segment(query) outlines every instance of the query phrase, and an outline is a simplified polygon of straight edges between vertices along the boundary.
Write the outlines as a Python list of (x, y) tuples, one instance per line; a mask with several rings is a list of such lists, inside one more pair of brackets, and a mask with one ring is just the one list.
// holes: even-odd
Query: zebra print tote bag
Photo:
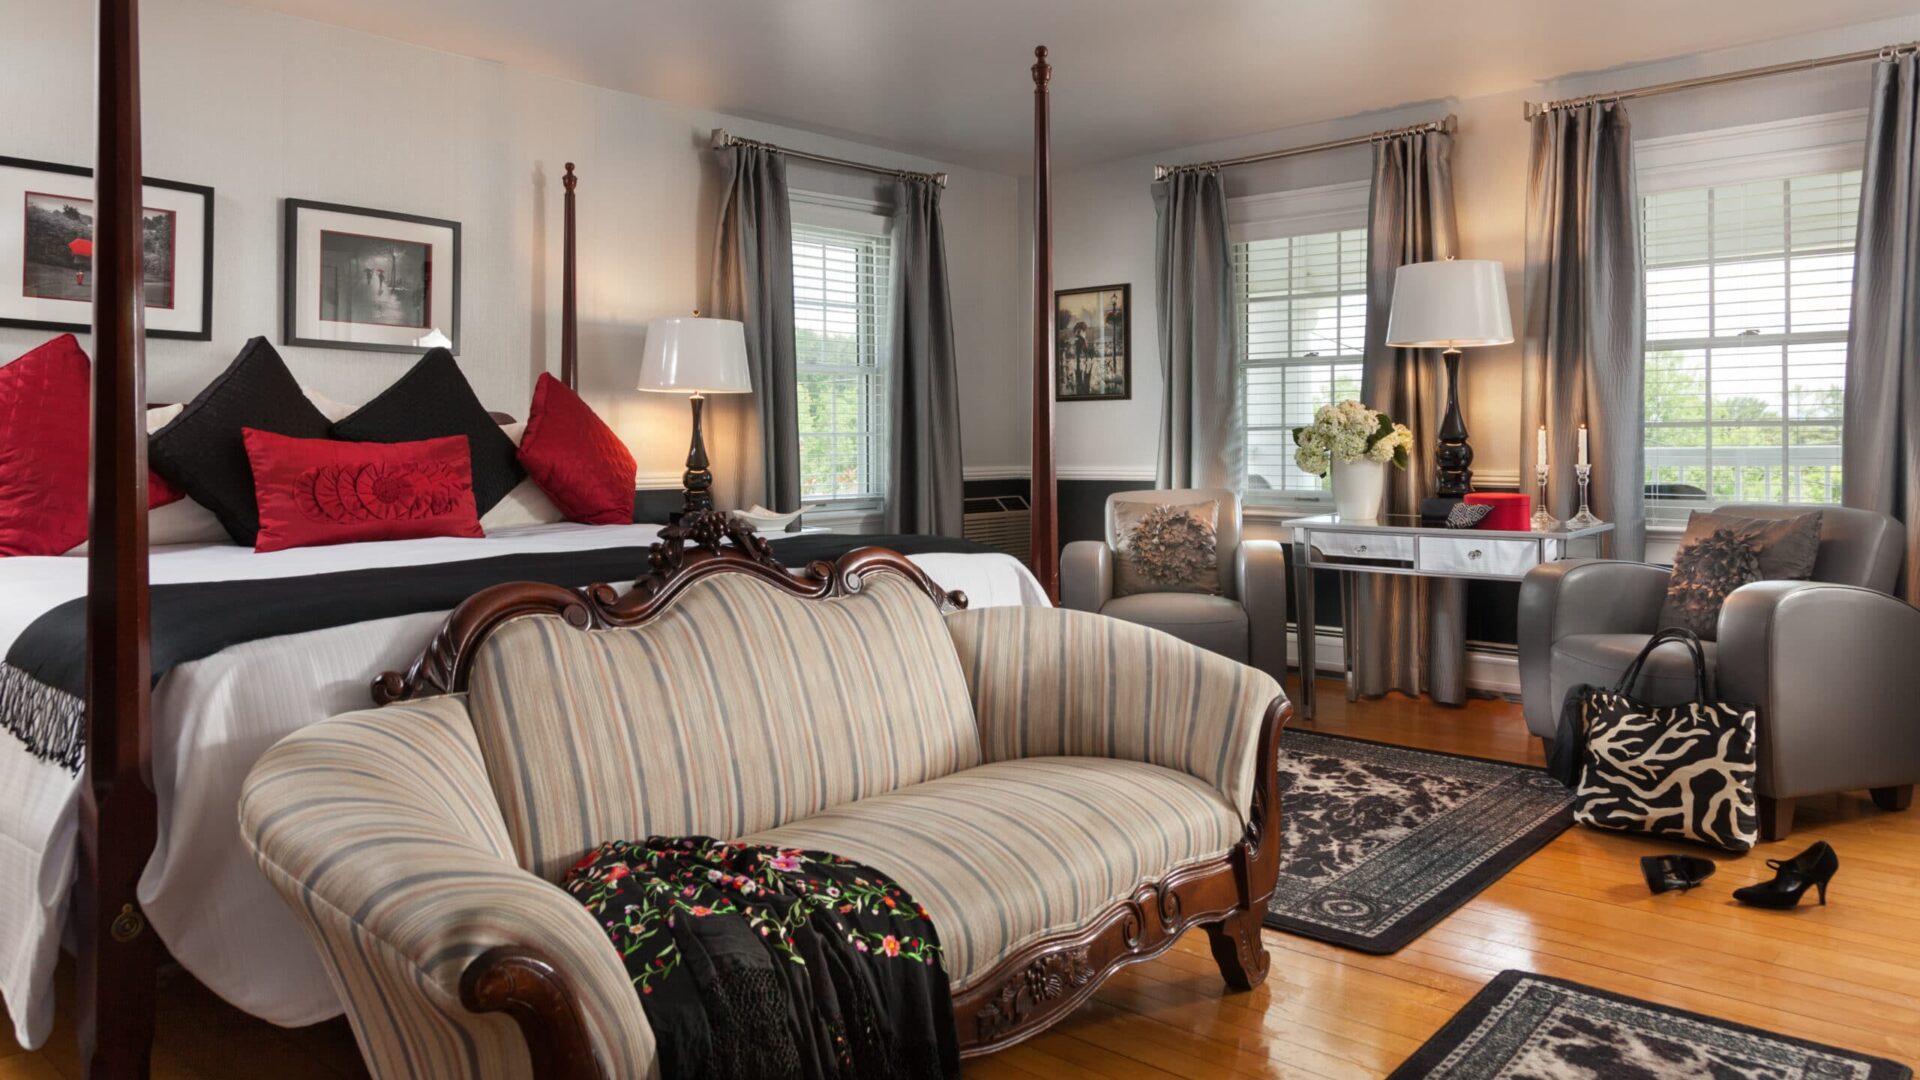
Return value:
[[(1703, 650), (1697, 637), (1689, 630), (1672, 628), (1655, 633), (1612, 690), (1584, 685), (1571, 692), (1566, 705), (1582, 743), (1574, 806), (1574, 820), (1593, 827), (1684, 839), (1735, 852), (1746, 852), (1758, 841), (1759, 827), (1754, 787), (1757, 755), (1757, 715), (1754, 706), (1713, 701)], [(1667, 642), (1679, 642), (1690, 650), (1695, 674), (1694, 700), (1678, 706), (1649, 706), (1630, 695), (1649, 654)]]

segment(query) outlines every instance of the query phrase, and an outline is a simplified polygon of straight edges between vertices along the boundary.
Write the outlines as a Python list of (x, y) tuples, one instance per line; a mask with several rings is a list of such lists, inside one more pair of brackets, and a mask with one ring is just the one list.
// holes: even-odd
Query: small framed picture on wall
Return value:
[(1131, 397), (1131, 305), (1130, 284), (1055, 291), (1056, 401), (1126, 400)]
[[(0, 326), (87, 334), (92, 325), (94, 213), (92, 169), (0, 156)], [(214, 189), (200, 185), (147, 178), (143, 182), (144, 323), (148, 337), (206, 341), (212, 337)]]
[(286, 345), (398, 352), (419, 352), (418, 340), (437, 331), (453, 342), (451, 352), (460, 352), (460, 223), (428, 217), (292, 199), (284, 203), (283, 340)]

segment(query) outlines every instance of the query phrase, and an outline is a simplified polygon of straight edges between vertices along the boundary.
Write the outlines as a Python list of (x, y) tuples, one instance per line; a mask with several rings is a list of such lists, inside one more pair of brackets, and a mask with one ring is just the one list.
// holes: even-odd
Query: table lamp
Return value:
[(1513, 339), (1503, 264), (1497, 260), (1447, 260), (1402, 265), (1397, 270), (1385, 344), (1396, 347), (1443, 349), (1447, 386), (1447, 404), (1437, 436), (1438, 495), (1459, 498), (1472, 490), (1472, 452), (1458, 404), (1457, 377), (1460, 348), (1511, 343)]
[(713, 480), (702, 432), (702, 407), (706, 394), (752, 392), (743, 323), (736, 321), (696, 316), (653, 319), (648, 325), (638, 385), (640, 391), (690, 393), (692, 436), (683, 479), (684, 497), (683, 513), (713, 509), (711, 491)]

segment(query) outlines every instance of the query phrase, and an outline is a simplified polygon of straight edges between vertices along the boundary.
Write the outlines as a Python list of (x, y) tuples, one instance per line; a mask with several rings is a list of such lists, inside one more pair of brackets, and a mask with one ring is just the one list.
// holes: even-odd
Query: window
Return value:
[(1247, 434), (1245, 499), (1254, 503), (1314, 503), (1328, 499), (1328, 481), (1299, 470), (1293, 459), (1292, 428), (1310, 423), (1317, 407), (1360, 395), (1366, 316), (1367, 231), (1364, 225), (1365, 183), (1232, 201), (1234, 289), (1245, 425)]
[(1837, 503), (1841, 495), (1842, 408), (1860, 170), (1835, 164), (1858, 161), (1856, 141), (1851, 159), (1843, 152), (1784, 162), (1800, 166), (1789, 175), (1714, 177), (1711, 163), (1690, 170), (1692, 184), (1643, 194), (1642, 220), (1645, 261), (1645, 472), (1650, 520), (1675, 524), (1692, 508), (1734, 501)]
[(826, 503), (849, 509), (878, 507), (885, 498), (886, 484), (892, 250), (884, 216), (843, 213), (807, 213), (808, 218), (833, 217), (836, 225), (793, 223), (794, 299), (802, 498), (811, 503)]

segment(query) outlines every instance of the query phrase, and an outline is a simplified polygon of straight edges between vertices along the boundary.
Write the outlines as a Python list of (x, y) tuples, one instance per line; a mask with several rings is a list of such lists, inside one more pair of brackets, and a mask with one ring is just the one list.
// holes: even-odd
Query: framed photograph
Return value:
[(1056, 401), (1126, 400), (1131, 397), (1131, 306), (1130, 283), (1055, 292)]
[[(94, 219), (92, 169), (0, 156), (0, 326), (81, 333), (91, 331), (93, 287), (92, 254)], [(214, 190), (207, 186), (144, 178), (145, 329), (149, 337), (210, 341), (212, 337)]]
[(292, 199), (285, 201), (283, 283), (284, 343), (288, 345), (412, 353), (421, 351), (416, 341), (437, 329), (453, 342), (451, 352), (460, 352), (460, 223), (427, 217)]

